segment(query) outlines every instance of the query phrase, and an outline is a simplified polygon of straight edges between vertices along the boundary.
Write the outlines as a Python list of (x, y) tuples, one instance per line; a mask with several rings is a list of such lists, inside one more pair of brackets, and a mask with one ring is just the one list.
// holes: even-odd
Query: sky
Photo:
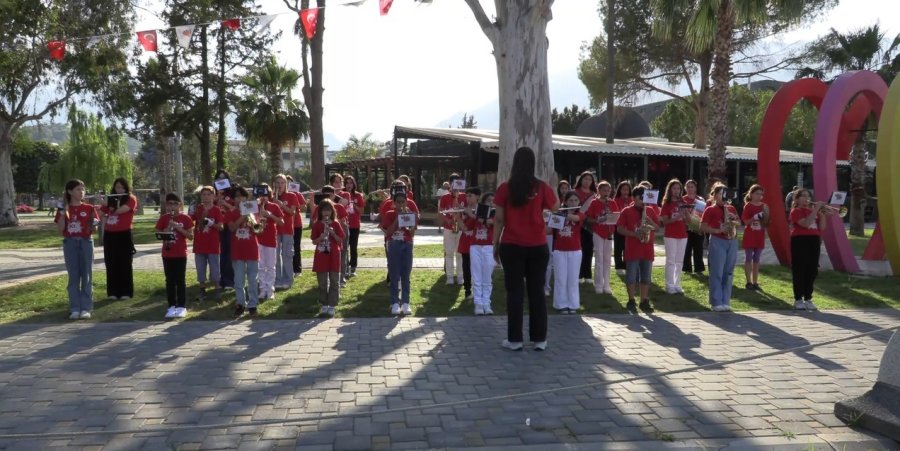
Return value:
[[(378, 140), (390, 139), (394, 125), (434, 127), (458, 126), (465, 112), (473, 114), (480, 128), (497, 128), (497, 75), (490, 43), (478, 26), (470, 9), (463, 0), (434, 0), (432, 5), (419, 5), (410, 0), (395, 0), (388, 16), (378, 16), (377, 0), (371, 0), (359, 7), (339, 6), (340, 0), (330, 0), (325, 19), (323, 86), (324, 90), (324, 124), (327, 145), (338, 146), (353, 134), (360, 136), (370, 132)], [(576, 75), (582, 46), (592, 40), (602, 29), (602, 20), (597, 12), (597, 0), (556, 0), (547, 32), (549, 41), (548, 63), (552, 106), (560, 108), (574, 104), (584, 107), (589, 105), (588, 93)], [(814, 23), (771, 39), (765, 46), (775, 52), (800, 46), (834, 28), (843, 32), (863, 27), (900, 14), (900, 0), (841, 0), (840, 4)], [(283, 30), (275, 49), (278, 62), (300, 70), (300, 40), (291, 34), (296, 15), (283, 13), (271, 24), (273, 30)], [(264, 14), (290, 12), (281, 0), (260, 0)], [(159, 19), (143, 13), (138, 16), (137, 30), (164, 26)], [(900, 33), (900, 21), (883, 20), (880, 24), (890, 37)], [(480, 0), (490, 18), (493, 12), (493, 1)], [(638, 100), (637, 104), (661, 99), (648, 97)], [(776, 78), (789, 78), (792, 74), (777, 74)]]

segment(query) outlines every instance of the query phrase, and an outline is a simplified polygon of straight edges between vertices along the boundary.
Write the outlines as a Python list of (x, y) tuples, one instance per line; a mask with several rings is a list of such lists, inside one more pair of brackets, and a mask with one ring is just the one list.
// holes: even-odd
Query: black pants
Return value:
[(103, 251), (107, 277), (106, 282), (107, 296), (121, 297), (125, 296), (134, 297), (133, 269), (132, 265), (134, 249), (132, 230), (118, 232), (105, 232), (103, 240)]
[(614, 265), (616, 270), (626, 270), (626, 265), (623, 258), (624, 252), (625, 242), (625, 238), (622, 234), (615, 233), (613, 238), (614, 242)]
[(820, 237), (816, 236), (792, 236), (791, 241), (792, 277), (794, 297), (795, 300), (812, 300), (813, 289), (815, 280), (818, 274), (818, 265), (820, 254), (821, 244)]
[(168, 305), (170, 307), (185, 307), (186, 296), (185, 291), (185, 275), (187, 259), (186, 258), (163, 258), (164, 271), (166, 282), (166, 290)]
[(464, 290), (466, 297), (472, 294), (471, 287), (471, 258), (469, 253), (461, 253), (462, 258), (464, 285)]
[(349, 266), (354, 270), (356, 269), (358, 261), (358, 245), (360, 230), (359, 228), (350, 228), (349, 231)]
[(527, 292), (529, 307), (529, 335), (532, 342), (546, 341), (547, 332), (547, 307), (544, 292), (544, 286), (547, 266), (549, 259), (549, 251), (546, 245), (527, 247), (508, 244), (500, 244), (499, 254), (503, 268), (505, 287), (507, 291), (508, 331), (507, 339), (511, 342), (523, 342), (523, 332), (524, 298)]
[(302, 245), (301, 241), (302, 239), (302, 228), (294, 228), (294, 245), (293, 266), (293, 270), (296, 275), (302, 273), (301, 247)]
[(583, 227), (580, 229), (582, 256), (579, 273), (579, 279), (589, 279), (593, 280), (592, 273), (593, 241), (593, 234), (591, 230)]
[(683, 272), (703, 272), (705, 269), (703, 258), (704, 234), (700, 234), (688, 231), (688, 238), (683, 261)]
[(228, 287), (234, 288), (234, 272), (230, 256), (230, 249), (232, 233), (227, 227), (222, 231), (220, 233), (220, 278), (219, 285), (224, 288)]

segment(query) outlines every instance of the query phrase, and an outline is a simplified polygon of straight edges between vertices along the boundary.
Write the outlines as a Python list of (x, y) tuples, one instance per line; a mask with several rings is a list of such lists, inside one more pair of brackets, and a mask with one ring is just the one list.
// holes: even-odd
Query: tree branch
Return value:
[(465, 0), (472, 11), (477, 22), (495, 49), (496, 47), (496, 42), (497, 38), (495, 25), (491, 23), (484, 11), (483, 7), (478, 0)]
[(681, 100), (685, 102), (689, 105), (693, 105), (693, 103), (683, 96), (677, 94), (671, 91), (663, 89), (649, 83), (642, 79), (639, 79), (639, 84), (643, 85), (646, 91), (651, 91), (663, 94), (677, 100)]
[(681, 66), (683, 75), (686, 81), (690, 91), (692, 95), (696, 95), (696, 91), (693, 83), (690, 76), (687, 68), (683, 61), (682, 60)]
[(18, 118), (15, 121), (15, 123), (22, 124), (26, 122), (34, 120), (39, 119), (57, 107), (63, 104), (69, 100), (73, 95), (75, 91), (68, 91), (65, 96), (55, 101), (49, 103), (43, 110), (38, 113)]

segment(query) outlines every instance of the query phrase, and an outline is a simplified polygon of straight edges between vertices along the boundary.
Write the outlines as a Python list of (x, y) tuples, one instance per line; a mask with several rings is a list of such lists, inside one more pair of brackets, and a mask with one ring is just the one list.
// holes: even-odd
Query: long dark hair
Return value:
[(76, 188), (76, 187), (85, 185), (84, 182), (78, 179), (71, 179), (66, 183), (65, 188), (64, 197), (65, 195), (65, 202), (68, 206), (71, 202), (71, 196), (69, 191)]
[[(663, 200), (663, 204), (667, 204), (668, 202), (681, 201), (682, 197), (684, 194), (684, 187), (678, 178), (673, 178), (668, 182), (664, 196)], [(681, 186), (682, 190), (681, 194), (678, 198), (674, 198), (672, 194), (672, 187), (677, 184)]]
[(575, 184), (575, 190), (580, 190), (584, 177), (591, 177), (592, 182), (589, 188), (590, 191), (596, 193), (597, 191), (596, 182), (597, 184), (597, 179), (593, 173), (589, 171), (583, 171), (578, 177)]
[(617, 199), (621, 197), (623, 188), (626, 186), (629, 188), (629, 196), (633, 195), (632, 194), (633, 189), (631, 182), (626, 180), (627, 181), (622, 181), (617, 184), (616, 190), (614, 198)]
[(350, 175), (347, 175), (343, 177), (343, 183), (345, 191), (347, 187), (348, 181), (352, 183), (353, 185), (353, 189), (349, 191), (352, 197), (353, 196), (355, 195), (358, 189), (358, 187), (356, 181), (354, 177)]
[(336, 213), (335, 211), (334, 204), (331, 200), (327, 199), (323, 199), (318, 205), (316, 212), (317, 217), (316, 221), (323, 221), (322, 212), (327, 209), (332, 212), (332, 220), (335, 220)]
[(533, 194), (539, 180), (534, 176), (535, 164), (535, 155), (533, 150), (526, 146), (518, 148), (515, 152), (508, 182), (510, 197), (510, 202), (513, 207), (520, 207), (526, 205)]
[(131, 194), (131, 190), (130, 186), (128, 182), (125, 178), (121, 177), (115, 179), (112, 185), (110, 192), (110, 194), (116, 194), (115, 189), (116, 184), (121, 184), (125, 190), (126, 195), (127, 194)]

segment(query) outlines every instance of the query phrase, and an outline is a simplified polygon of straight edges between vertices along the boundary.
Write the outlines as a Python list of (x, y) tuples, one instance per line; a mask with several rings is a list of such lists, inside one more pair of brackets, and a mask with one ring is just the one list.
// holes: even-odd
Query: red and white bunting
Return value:
[(58, 61), (62, 60), (65, 54), (65, 41), (59, 40), (49, 41), (48, 46), (49, 56), (51, 60)]
[(193, 33), (196, 26), (194, 25), (175, 26), (175, 31), (177, 40), (179, 45), (185, 49), (189, 48)]
[(240, 27), (241, 22), (239, 18), (235, 18), (237, 19), (228, 19), (221, 22), (221, 24), (224, 28), (228, 28), (232, 31), (237, 31)]
[(318, 13), (318, 8), (314, 8), (300, 11), (299, 15), (308, 39), (312, 40), (316, 32)]
[(259, 16), (257, 24), (255, 28), (255, 33), (259, 33), (268, 28), (272, 22), (278, 15), (276, 14), (269, 15)]
[(392, 5), (393, 0), (380, 0), (379, 11), (380, 11), (380, 15), (383, 16), (387, 15)]
[(157, 52), (157, 34), (156, 30), (149, 30), (137, 32), (137, 36), (140, 43), (145, 51), (152, 52)]

